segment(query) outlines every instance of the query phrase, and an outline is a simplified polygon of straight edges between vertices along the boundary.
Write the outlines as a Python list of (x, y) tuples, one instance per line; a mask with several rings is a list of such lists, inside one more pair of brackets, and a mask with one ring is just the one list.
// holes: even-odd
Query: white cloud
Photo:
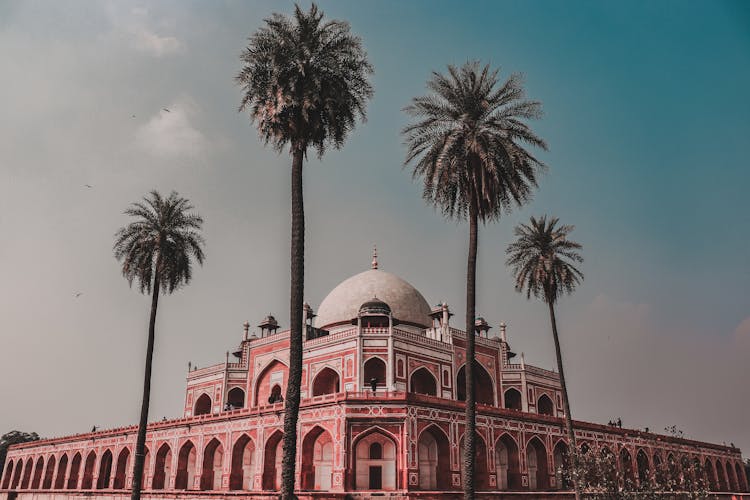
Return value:
[[(155, 57), (161, 57), (173, 54), (182, 50), (184, 46), (183, 42), (175, 36), (165, 34), (160, 31), (165, 29), (164, 22), (158, 23), (151, 14), (147, 7), (135, 7), (127, 11), (120, 10), (120, 4), (109, 4), (109, 12), (113, 27), (113, 33), (118, 36), (123, 37), (132, 48), (149, 54)], [(159, 29), (155, 28), (155, 24), (159, 24)]]
[(177, 52), (182, 48), (182, 44), (177, 38), (170, 36), (162, 36), (145, 29), (132, 32), (134, 40), (135, 47), (140, 50), (148, 52), (157, 57), (162, 57), (162, 56)]
[(135, 142), (137, 147), (155, 156), (176, 158), (181, 157), (194, 157), (204, 154), (209, 146), (209, 142), (203, 133), (193, 126), (191, 121), (197, 113), (196, 108), (192, 101), (186, 98), (182, 98), (156, 113), (146, 124), (136, 129)]

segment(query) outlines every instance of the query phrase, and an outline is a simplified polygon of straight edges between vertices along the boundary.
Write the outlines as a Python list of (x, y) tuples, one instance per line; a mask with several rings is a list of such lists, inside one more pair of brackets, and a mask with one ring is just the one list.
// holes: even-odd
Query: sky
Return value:
[[(512, 350), (525, 353), (527, 363), (554, 369), (554, 353), (546, 307), (515, 292), (504, 254), (515, 225), (545, 212), (575, 226), (572, 237), (583, 244), (585, 282), (558, 305), (558, 320), (574, 418), (602, 423), (620, 416), (625, 427), (659, 430), (674, 424), (691, 438), (740, 446), (750, 457), (750, 252), (750, 213), (745, 196), (750, 186), (750, 5), (742, 2), (676, 1), (597, 2), (517, 1), (492, 2), (386, 1), (320, 3), (327, 16), (350, 21), (375, 69), (367, 122), (354, 129), (344, 147), (305, 163), (306, 241), (306, 299), (315, 309), (335, 284), (369, 267), (373, 245), (377, 245), (381, 267), (415, 284), (431, 304), (446, 300), (463, 324), (468, 226), (445, 218), (421, 200), (421, 187), (403, 166), (405, 151), (399, 132), (408, 121), (401, 108), (423, 93), (431, 72), (476, 59), (500, 69), (501, 79), (520, 71), (529, 97), (543, 102), (544, 117), (531, 125), (550, 145), (540, 156), (549, 166), (531, 203), (480, 229), (477, 311), (495, 326), (506, 321)], [(202, 366), (220, 362), (239, 343), (245, 319), (254, 325), (271, 312), (288, 328), (290, 197), (290, 156), (264, 147), (247, 115), (237, 111), (242, 92), (233, 79), (241, 67), (239, 56), (249, 37), (273, 11), (292, 13), (292, 2), (162, 2), (0, 2), (0, 96), (0, 395), (0, 434), (16, 428), (49, 437), (138, 422), (150, 300), (125, 282), (112, 253), (113, 234), (129, 221), (122, 211), (153, 189), (180, 192), (204, 216), (207, 259), (189, 286), (160, 301), (150, 418), (180, 417), (188, 362)]]

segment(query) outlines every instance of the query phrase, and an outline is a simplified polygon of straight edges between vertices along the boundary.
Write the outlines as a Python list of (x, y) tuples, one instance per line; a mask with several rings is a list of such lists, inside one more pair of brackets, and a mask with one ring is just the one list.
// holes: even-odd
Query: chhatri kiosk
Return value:
[[(429, 305), (421, 293), (405, 280), (378, 268), (376, 257), (371, 268), (342, 282), (321, 302), (316, 315), (310, 305), (304, 305), (304, 350), (297, 467), (297, 483), (301, 498), (340, 498), (348, 493), (357, 498), (389, 496), (395, 498), (455, 498), (460, 495), (464, 421), (465, 331), (452, 326), (448, 304)], [(210, 367), (188, 369), (183, 418), (149, 424), (144, 479), (144, 497), (177, 498), (273, 497), (280, 487), (284, 404), (288, 371), (289, 331), (281, 329), (274, 316), (268, 316), (254, 330), (245, 322), (242, 339), (232, 358)], [(514, 360), (504, 323), (493, 332), (485, 319), (477, 318), (474, 334), (476, 338), (477, 420), (477, 488), (488, 498), (511, 498), (524, 492), (539, 492), (538, 498), (569, 488), (558, 472), (568, 453), (558, 373)], [(101, 498), (124, 498), (131, 488), (137, 425), (39, 441), (10, 447), (0, 485), (0, 498), (47, 499), (86, 495)], [(748, 486), (738, 448), (583, 422), (575, 422), (577, 440), (591, 449), (606, 448), (616, 454), (624, 474), (645, 480), (647, 471), (660, 463), (696, 460), (704, 466), (711, 489), (717, 492), (747, 492)]]

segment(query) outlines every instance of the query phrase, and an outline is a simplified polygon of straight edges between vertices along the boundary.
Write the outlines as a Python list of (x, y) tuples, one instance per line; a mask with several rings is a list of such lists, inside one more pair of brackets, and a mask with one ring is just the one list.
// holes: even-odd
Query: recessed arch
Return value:
[(570, 463), (569, 456), (569, 446), (563, 439), (559, 439), (553, 449), (553, 456), (554, 470), (556, 481), (556, 488), (560, 490), (568, 490), (572, 488), (569, 478), (569, 467)]
[[(480, 491), (489, 489), (489, 475), (487, 451), (486, 443), (483, 437), (479, 432), (475, 432), (475, 483), (475, 489)], [(460, 443), (459, 452), (461, 467), (461, 473), (462, 481), (465, 476), (464, 464), (463, 455), (464, 457), (465, 434), (461, 436)]]
[(376, 386), (381, 387), (385, 387), (386, 383), (386, 375), (387, 371), (386, 366), (386, 362), (381, 358), (377, 356), (372, 356), (365, 361), (363, 367), (363, 382), (369, 388), (372, 384), (372, 380), (375, 379)]
[(257, 468), (255, 460), (256, 456), (254, 442), (247, 434), (243, 434), (235, 443), (232, 450), (232, 458), (229, 485), (230, 490), (249, 490), (253, 489), (253, 476)]
[(555, 407), (553, 402), (551, 398), (546, 394), (542, 394), (537, 401), (537, 413), (542, 415), (555, 416)]
[(281, 485), (280, 481), (281, 477), (281, 462), (282, 456), (283, 434), (280, 430), (276, 430), (266, 441), (264, 449), (264, 458), (262, 482), (262, 488), (265, 490), (279, 490)]
[(39, 489), (41, 486), (42, 474), (43, 476), (44, 460), (41, 456), (37, 458), (36, 463), (34, 470), (32, 483), (31, 484), (31, 489)]
[(67, 485), (67, 489), (77, 489), (78, 485), (81, 464), (82, 462), (82, 456), (80, 452), (77, 452), (73, 457), (71, 461), (71, 466), (70, 473)]
[(410, 377), (409, 384), (410, 392), (419, 394), (423, 394), (433, 396), (438, 396), (438, 384), (437, 380), (431, 372), (426, 367), (420, 367), (413, 371)]
[(311, 490), (330, 491), (332, 483), (333, 461), (333, 440), (330, 433), (320, 426), (316, 425), (311, 430), (306, 433), (302, 443), (302, 456), (301, 481), (303, 490)]
[(315, 376), (312, 386), (312, 396), (316, 396), (328, 394), (334, 394), (340, 392), (340, 376), (336, 371), (329, 367), (324, 367)]
[(129, 467), (131, 453), (128, 447), (124, 447), (120, 452), (118, 456), (113, 486), (114, 489), (125, 489), (127, 472)]
[[(474, 370), (475, 403), (493, 406), (495, 405), (495, 387), (493, 379), (487, 371), (476, 359), (473, 364)], [(462, 401), (466, 401), (466, 365), (462, 365), (457, 374), (456, 388), (458, 400)]]
[(520, 411), (522, 410), (522, 396), (519, 390), (514, 388), (510, 388), (505, 391), (504, 396), (505, 408)]
[(98, 475), (96, 489), (107, 489), (110, 487), (111, 473), (112, 472), (113, 456), (111, 450), (107, 449), (103, 454), (100, 460), (99, 474)]
[(54, 455), (51, 455), (47, 461), (45, 470), (44, 479), (41, 487), (44, 489), (52, 489), (53, 478), (55, 470), (56, 463), (56, 459)]
[(254, 405), (264, 405), (269, 404), (269, 397), (275, 385), (278, 386), (281, 393), (286, 386), (288, 375), (288, 366), (278, 359), (274, 358), (260, 372), (256, 378), (254, 386)]
[(200, 480), (200, 490), (220, 490), (222, 485), (222, 471), (224, 455), (224, 448), (221, 442), (216, 438), (212, 438), (205, 447), (203, 455), (202, 472)]
[(81, 489), (93, 489), (93, 478), (94, 470), (96, 459), (96, 453), (92, 450), (87, 456), (84, 467), (83, 476), (81, 485)]
[(620, 451), (619, 458), (619, 463), (624, 479), (632, 483), (635, 481), (635, 477), (633, 469), (632, 456), (627, 448), (623, 447)]
[(227, 396), (227, 402), (231, 410), (232, 409), (239, 409), (245, 407), (245, 392), (242, 388), (238, 387), (234, 387), (228, 391)]
[(637, 475), (638, 480), (640, 484), (647, 484), (648, 481), (650, 481), (650, 467), (648, 457), (643, 449), (639, 449), (636, 455)]
[(735, 462), (735, 472), (737, 477), (738, 485), (738, 491), (744, 492), (748, 491), (747, 477), (745, 473), (744, 469), (740, 462)]
[(710, 491), (718, 491), (718, 487), (716, 473), (712, 460), (710, 458), (706, 458), (704, 465), (704, 472), (708, 482), (707, 486)]
[(529, 484), (529, 489), (533, 491), (545, 490), (549, 489), (549, 477), (547, 463), (547, 457), (546, 448), (541, 440), (536, 435), (527, 443), (526, 450), (526, 454)]
[[(354, 442), (353, 464), (355, 489), (360, 490), (376, 490), (391, 491), (398, 488), (397, 473), (397, 442), (389, 433), (376, 426), (357, 436)], [(381, 452), (377, 455), (370, 452), (377, 447)]]
[(2, 483), (2, 489), (8, 489), (11, 483), (11, 481), (14, 471), (14, 460), (10, 458), (7, 462), (5, 466), (5, 472), (4, 477)]
[(55, 479), (53, 487), (55, 489), (65, 489), (65, 478), (67, 470), (68, 464), (68, 457), (67, 453), (63, 453), (59, 460)]
[(450, 447), (448, 436), (439, 426), (432, 424), (422, 430), (418, 438), (418, 457), (419, 479), (419, 488), (423, 490), (451, 490)]
[[(167, 489), (171, 481), (172, 453), (171, 448), (167, 443), (163, 443), (156, 453), (155, 460), (155, 467), (152, 482), (152, 489), (157, 490)], [(147, 473), (147, 469), (143, 472)]]
[(175, 490), (189, 490), (194, 488), (197, 455), (197, 451), (195, 446), (191, 440), (187, 440), (182, 446), (179, 451), (177, 469), (175, 477)]
[(729, 480), (731, 492), (735, 492), (739, 491), (739, 488), (736, 474), (731, 462), (727, 461), (726, 464), (727, 476)]
[(522, 482), (520, 468), (520, 460), (519, 449), (516, 441), (509, 433), (504, 433), (495, 441), (495, 459), (498, 489), (503, 490), (519, 490), (522, 486)]
[(193, 415), (196, 416), (208, 414), (212, 414), (212, 401), (210, 396), (206, 393), (202, 393), (196, 400)]
[(21, 481), (23, 468), (23, 459), (18, 459), (15, 464), (15, 469), (11, 483), (10, 488), (15, 489), (19, 487)]

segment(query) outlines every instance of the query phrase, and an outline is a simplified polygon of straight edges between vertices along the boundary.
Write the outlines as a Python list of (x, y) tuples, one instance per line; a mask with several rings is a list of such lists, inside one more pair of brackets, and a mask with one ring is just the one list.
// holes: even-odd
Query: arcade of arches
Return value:
[[(240, 434), (230, 446), (214, 437), (200, 451), (190, 439), (180, 443), (176, 459), (176, 469), (172, 471), (173, 451), (169, 443), (162, 443), (156, 451), (152, 472), (150, 454), (146, 449), (144, 489), (159, 490), (279, 490), (283, 436), (278, 430), (268, 436), (263, 446), (263, 459), (258, 461), (258, 444), (247, 434)], [(94, 449), (86, 453), (64, 453), (8, 460), (0, 485), (3, 489), (58, 490), (127, 489), (133, 453), (129, 447), (102, 450), (100, 457)], [(483, 435), (476, 433), (477, 490), (543, 490), (571, 488), (560, 473), (568, 462), (568, 446), (562, 438), (557, 441), (549, 458), (543, 438), (532, 435), (521, 449), (513, 436), (504, 431), (490, 449)], [(350, 481), (351, 489), (392, 491), (403, 488), (398, 475), (399, 463), (396, 438), (374, 426), (354, 439)], [(450, 479), (462, 466), (462, 461), (452, 464), (450, 441), (445, 431), (437, 424), (429, 424), (417, 435), (417, 483), (412, 487), (427, 491), (460, 489)], [(330, 491), (333, 486), (336, 446), (330, 432), (319, 425), (315, 425), (301, 436), (301, 453), (300, 486), (302, 490)], [(677, 456), (669, 452), (665, 460), (673, 477), (679, 479), (682, 470), (694, 462), (702, 464), (711, 491), (747, 491), (748, 485), (741, 462), (706, 458), (700, 461), (694, 456)], [(635, 480), (645, 480), (652, 469), (658, 470), (663, 458), (659, 452), (651, 456), (640, 448), (632, 450), (622, 447), (617, 453), (622, 475)], [(490, 484), (490, 464), (497, 485)], [(230, 471), (224, 483), (223, 470)], [(606, 447), (598, 452), (611, 453)], [(463, 436), (457, 446), (463, 447)]]

